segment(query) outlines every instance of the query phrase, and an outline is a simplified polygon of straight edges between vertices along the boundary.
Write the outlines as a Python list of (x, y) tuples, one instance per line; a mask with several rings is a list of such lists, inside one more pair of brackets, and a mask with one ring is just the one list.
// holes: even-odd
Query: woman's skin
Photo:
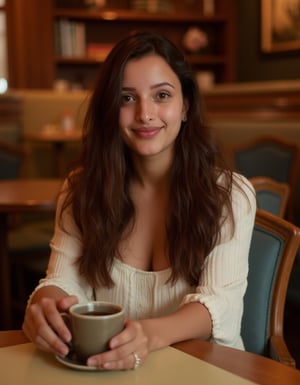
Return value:
[[(129, 61), (125, 67), (122, 85), (122, 105), (120, 111), (119, 124), (123, 140), (131, 150), (137, 177), (130, 184), (131, 195), (136, 209), (136, 221), (131, 235), (120, 243), (120, 252), (123, 262), (133, 267), (147, 271), (160, 271), (170, 266), (167, 251), (167, 242), (165, 228), (169, 193), (169, 172), (174, 154), (174, 143), (181, 127), (182, 121), (186, 119), (188, 104), (183, 98), (180, 82), (176, 75), (162, 57), (153, 54)], [(122, 332), (111, 339), (109, 351), (90, 357), (87, 361), (87, 365), (100, 367), (111, 370), (131, 369), (134, 365), (133, 351), (144, 361), (150, 352), (183, 340), (194, 338), (208, 339), (211, 333), (212, 323), (210, 315), (205, 306), (197, 302), (184, 305), (172, 314), (159, 318), (135, 321), (128, 319)], [(71, 335), (59, 314), (60, 311), (67, 311), (71, 305), (77, 303), (77, 297), (70, 296), (52, 285), (40, 289), (33, 295), (32, 304), (27, 308), (23, 328), (28, 337), (41, 349), (64, 356), (70, 351), (67, 344), (71, 339)]]

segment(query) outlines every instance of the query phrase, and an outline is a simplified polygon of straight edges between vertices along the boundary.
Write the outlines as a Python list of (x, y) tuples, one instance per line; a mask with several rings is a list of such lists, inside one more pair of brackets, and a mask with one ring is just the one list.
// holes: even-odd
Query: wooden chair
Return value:
[(244, 309), (241, 332), (244, 342), (247, 351), (261, 355), (267, 356), (278, 361), (291, 366), (295, 366), (295, 362), (290, 354), (285, 342), (283, 335), (283, 331), (284, 313), (287, 289), (292, 268), (296, 254), (300, 244), (300, 228), (287, 221), (263, 210), (257, 209), (254, 230), (250, 248), (249, 259), (249, 266), (248, 285), (244, 299)]
[(256, 192), (257, 202), (258, 208), (263, 209), (273, 214), (281, 217), (285, 217), (286, 210), (288, 201), (290, 194), (290, 188), (288, 184), (279, 182), (271, 178), (267, 177), (254, 177), (249, 179), (253, 186)]
[(297, 144), (277, 135), (263, 135), (248, 141), (228, 147), (226, 151), (228, 155), (229, 161), (234, 169), (240, 172), (248, 178), (259, 176), (266, 176), (283, 183), (287, 183), (290, 188), (290, 197), (287, 206), (287, 220), (294, 222), (295, 199), (300, 167), (300, 150)]

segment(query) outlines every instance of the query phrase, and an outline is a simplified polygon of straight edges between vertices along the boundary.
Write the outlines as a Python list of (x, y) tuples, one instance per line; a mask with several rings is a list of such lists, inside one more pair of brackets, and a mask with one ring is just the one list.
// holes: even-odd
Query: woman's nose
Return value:
[(146, 123), (154, 119), (155, 111), (155, 110), (154, 106), (152, 102), (148, 100), (140, 100), (138, 104), (136, 116), (136, 118), (144, 123)]

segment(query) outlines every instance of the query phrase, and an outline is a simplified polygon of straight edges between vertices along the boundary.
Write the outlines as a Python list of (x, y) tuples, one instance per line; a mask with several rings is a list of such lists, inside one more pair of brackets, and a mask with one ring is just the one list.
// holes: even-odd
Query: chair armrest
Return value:
[(270, 339), (270, 348), (269, 346), (270, 353), (270, 357), (275, 360), (279, 362), (292, 367), (296, 367), (295, 361), (291, 355), (284, 340), (281, 336), (271, 336)]

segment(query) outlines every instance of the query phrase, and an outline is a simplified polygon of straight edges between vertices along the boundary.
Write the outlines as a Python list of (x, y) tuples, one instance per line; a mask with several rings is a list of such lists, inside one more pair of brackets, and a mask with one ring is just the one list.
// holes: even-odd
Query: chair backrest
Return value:
[(269, 341), (272, 336), (278, 336), (283, 338), (283, 331), (284, 309), (288, 283), (294, 261), (300, 242), (300, 229), (291, 223), (283, 219), (273, 215), (263, 210), (257, 209), (254, 230), (250, 248), (249, 259), (249, 264), (248, 285), (244, 299), (244, 309), (241, 332), (244, 342), (246, 351), (262, 355), (268, 355)]
[(278, 216), (283, 217), (285, 216), (288, 201), (290, 193), (290, 188), (288, 184), (279, 182), (271, 178), (267, 177), (254, 177), (249, 179), (253, 186), (256, 192), (257, 202), (257, 207)]
[(14, 179), (20, 177), (22, 173), (26, 156), (26, 151), (19, 146), (7, 143), (0, 141), (0, 179)]
[(300, 149), (297, 144), (277, 135), (263, 135), (243, 143), (237, 144), (228, 148), (229, 159), (235, 169), (247, 177), (250, 178), (257, 176), (266, 176), (283, 183), (287, 183), (290, 187), (290, 197), (287, 211), (289, 220), (293, 222), (293, 217), (295, 201), (295, 193), (298, 181), (300, 168)]

